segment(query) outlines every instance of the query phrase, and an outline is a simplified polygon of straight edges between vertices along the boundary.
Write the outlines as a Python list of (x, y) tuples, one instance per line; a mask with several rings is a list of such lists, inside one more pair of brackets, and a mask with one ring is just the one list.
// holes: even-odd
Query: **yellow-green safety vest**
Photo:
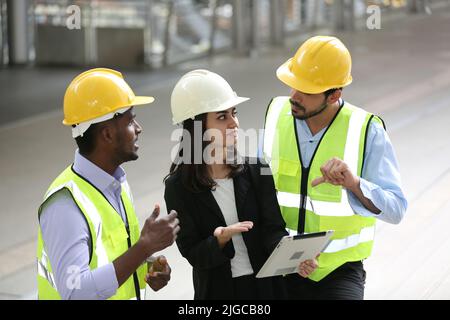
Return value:
[[(91, 243), (90, 261), (89, 265), (90, 271), (110, 263), (127, 251), (133, 245), (138, 241), (140, 234), (139, 223), (135, 212), (129, 187), (126, 182), (122, 183), (121, 199), (126, 213), (128, 224), (128, 229), (121, 217), (101, 192), (83, 177), (77, 174), (70, 165), (53, 182), (46, 193), (42, 204), (39, 209), (40, 216), (43, 205), (55, 194), (63, 189), (67, 189), (87, 221), (89, 227)], [(45, 250), (45, 244), (42, 237), (41, 227), (39, 227), (38, 235), (37, 258), (38, 272), (37, 276), (38, 286), (38, 298), (45, 300), (62, 299), (56, 286), (51, 262)], [(140, 298), (145, 285), (146, 267), (143, 263), (118, 289), (115, 295), (109, 299), (124, 300)]]
[(288, 97), (276, 97), (271, 101), (266, 114), (263, 151), (266, 161), (270, 164), (277, 192), (277, 197), (287, 229), (291, 234), (320, 232), (330, 230), (335, 230), (330, 243), (321, 254), (318, 260), (319, 266), (308, 278), (318, 282), (337, 268), (347, 262), (362, 260), (370, 256), (374, 240), (376, 219), (372, 217), (364, 217), (354, 213), (348, 201), (346, 188), (325, 183), (321, 184), (313, 188), (311, 182), (322, 175), (320, 167), (334, 157), (341, 159), (346, 162), (353, 174), (361, 176), (364, 158), (365, 142), (369, 123), (373, 119), (383, 124), (381, 119), (359, 108), (345, 102), (327, 129), (317, 147), (308, 168), (303, 166), (300, 153), (295, 119), (291, 113), (291, 105)]

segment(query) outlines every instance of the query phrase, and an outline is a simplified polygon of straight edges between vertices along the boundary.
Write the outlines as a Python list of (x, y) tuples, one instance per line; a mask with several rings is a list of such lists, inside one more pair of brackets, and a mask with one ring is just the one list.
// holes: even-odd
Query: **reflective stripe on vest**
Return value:
[(375, 226), (371, 226), (362, 229), (359, 234), (354, 234), (346, 238), (342, 239), (336, 239), (330, 242), (330, 243), (324, 251), (324, 253), (333, 253), (337, 252), (354, 247), (362, 243), (373, 241), (375, 236)]
[[(363, 217), (355, 214), (348, 201), (347, 191), (341, 187), (325, 184), (312, 188), (311, 184), (312, 180), (322, 175), (319, 167), (332, 158), (337, 156), (346, 162), (353, 174), (360, 176), (363, 159), (365, 138), (369, 121), (373, 117), (363, 110), (346, 103), (341, 108), (325, 132), (311, 161), (309, 168), (303, 168), (299, 156), (299, 148), (296, 137), (295, 121), (291, 114), (291, 108), (288, 97), (278, 97), (273, 99), (267, 111), (264, 138), (263, 153), (272, 170), (277, 192), (277, 197), (289, 234), (298, 234), (300, 219), (299, 213), (303, 212), (305, 224), (304, 229), (305, 233), (336, 230), (329, 245), (319, 257), (319, 268), (310, 276), (312, 280), (318, 281), (347, 261), (355, 261), (364, 259), (370, 255), (375, 231), (375, 219)], [(307, 184), (302, 183), (302, 175), (306, 175), (303, 180), (307, 179)], [(301, 190), (305, 191), (305, 195), (301, 196)]]
[(47, 280), (52, 287), (56, 290), (57, 290), (56, 285), (53, 274), (49, 269), (49, 264), (47, 255), (45, 251), (46, 250), (43, 250), (41, 259), (37, 259), (38, 275), (39, 275)]
[(83, 207), (83, 212), (88, 216), (88, 220), (93, 224), (93, 230), (95, 231), (96, 239), (94, 246), (97, 259), (97, 267), (105, 265), (109, 263), (108, 256), (104, 247), (102, 240), (102, 219), (100, 216), (96, 207), (92, 202), (78, 187), (74, 181), (69, 181), (63, 185), (56, 188), (51, 189), (47, 194), (46, 199), (53, 194), (54, 194), (64, 188), (66, 188), (70, 190), (74, 198), (82, 203)]
[[(73, 197), (75, 203), (83, 214), (87, 222), (92, 240), (92, 254), (89, 266), (91, 270), (109, 264), (122, 254), (132, 245), (136, 242), (140, 234), (139, 224), (133, 208), (131, 195), (128, 184), (126, 182), (121, 185), (122, 189), (121, 197), (128, 221), (129, 231), (127, 229), (120, 216), (101, 193), (88, 182), (78, 175), (69, 167), (53, 182), (44, 198), (43, 204), (53, 195), (63, 189), (67, 189)], [(61, 299), (57, 289), (51, 264), (46, 253), (41, 231), (39, 227), (37, 256), (38, 274), (38, 289), (39, 299)], [(135, 299), (140, 290), (145, 288), (144, 278), (147, 271), (145, 265), (141, 265), (138, 270), (119, 287), (115, 295), (109, 299)]]
[[(345, 189), (343, 189), (341, 202), (330, 202), (315, 200), (311, 200), (311, 198), (307, 196), (306, 199), (306, 209), (313, 212), (318, 215), (325, 216), (350, 216), (355, 215), (348, 201), (342, 200), (343, 199), (347, 199), (347, 193)], [(277, 195), (278, 202), (280, 206), (295, 208), (300, 208), (301, 196), (300, 194), (297, 194), (279, 191)]]
[[(359, 234), (354, 234), (346, 238), (340, 239), (336, 239), (330, 242), (330, 244), (324, 249), (323, 253), (333, 253), (351, 248), (356, 246), (362, 243), (373, 241), (375, 236), (375, 226), (363, 228)], [(297, 230), (293, 230), (288, 228), (286, 229), (290, 236), (294, 236), (298, 234)]]

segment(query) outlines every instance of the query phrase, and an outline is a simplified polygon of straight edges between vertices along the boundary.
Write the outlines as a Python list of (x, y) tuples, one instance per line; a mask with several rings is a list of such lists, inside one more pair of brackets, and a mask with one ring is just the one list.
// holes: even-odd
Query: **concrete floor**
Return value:
[[(450, 23), (450, 5), (434, 9), (432, 15), (417, 15), (382, 21), (382, 29), (377, 31), (361, 31), (337, 34), (352, 51), (354, 83), (343, 92), (345, 99), (381, 116), (385, 121), (399, 160), (405, 193), (409, 201), (409, 208), (405, 220), (399, 225), (389, 225), (379, 221), (373, 256), (365, 262), (367, 272), (366, 299), (450, 299), (450, 149)], [(37, 208), (46, 189), (55, 176), (72, 161), (75, 146), (68, 129), (62, 125), (62, 99), (66, 85), (81, 70), (67, 69), (14, 69), (0, 71), (0, 178), (0, 197), (2, 222), (0, 226), (0, 299), (35, 298), (36, 289), (34, 260), (37, 225)], [(155, 203), (160, 203), (164, 209), (162, 180), (170, 165), (170, 152), (175, 143), (170, 140), (172, 130), (169, 103), (171, 90), (179, 77), (187, 71), (196, 68), (206, 68), (223, 75), (240, 95), (251, 97), (251, 101), (239, 107), (239, 118), (242, 128), (262, 128), (266, 105), (272, 96), (288, 94), (289, 90), (277, 80), (274, 73), (277, 67), (294, 53), (301, 39), (290, 39), (283, 48), (264, 50), (251, 58), (224, 55), (183, 64), (168, 70), (154, 72), (146, 71), (122, 71), (138, 95), (154, 95), (158, 100), (149, 107), (137, 109), (138, 120), (144, 128), (140, 141), (140, 157), (138, 161), (124, 165), (133, 191), (138, 214), (141, 222), (149, 215)], [(151, 292), (146, 295), (150, 299), (192, 299), (193, 294), (190, 265), (180, 255), (175, 245), (164, 251), (172, 266), (173, 272), (171, 284), (156, 294)]]

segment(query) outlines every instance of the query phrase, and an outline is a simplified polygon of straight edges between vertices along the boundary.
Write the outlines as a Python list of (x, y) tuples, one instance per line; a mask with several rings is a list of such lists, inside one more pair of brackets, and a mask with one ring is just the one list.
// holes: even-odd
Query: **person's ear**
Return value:
[(341, 91), (340, 89), (335, 91), (330, 95), (328, 96), (327, 101), (328, 104), (333, 104), (335, 103), (341, 98), (342, 94), (342, 89)]
[(102, 141), (107, 144), (113, 144), (115, 139), (116, 131), (116, 130), (115, 126), (109, 125), (105, 125), (100, 128), (100, 130), (99, 135)]

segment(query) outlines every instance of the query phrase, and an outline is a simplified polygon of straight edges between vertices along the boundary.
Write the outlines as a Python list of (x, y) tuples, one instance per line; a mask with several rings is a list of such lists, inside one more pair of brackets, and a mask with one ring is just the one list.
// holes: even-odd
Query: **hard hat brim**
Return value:
[[(111, 110), (111, 113), (119, 109), (126, 107), (138, 106), (152, 103), (156, 100), (155, 99), (154, 97), (146, 96), (136, 96), (129, 104), (122, 106), (119, 107), (115, 109)], [(65, 118), (62, 122), (64, 125), (69, 126), (74, 125), (79, 123), (76, 122), (68, 122)], [(96, 118), (91, 118), (84, 121), (83, 122), (91, 121), (92, 120), (97, 118), (99, 117), (94, 117)]]
[(154, 97), (146, 96), (136, 96), (132, 103), (131, 102), (130, 106), (134, 106), (141, 105), (150, 104), (154, 102), (155, 100), (155, 98)]
[(226, 110), (230, 108), (238, 105), (246, 101), (250, 100), (251, 99), (246, 97), (240, 97), (238, 96), (234, 98), (225, 102), (216, 108), (215, 108), (208, 112), (218, 112)]
[[(218, 112), (226, 110), (230, 108), (238, 105), (246, 101), (250, 100), (250, 98), (236, 96), (236, 97), (223, 103), (220, 105), (214, 108), (209, 109), (206, 113), (214, 112)], [(186, 120), (194, 117), (198, 115), (196, 114), (187, 114), (182, 117), (176, 119), (174, 118), (172, 119), (173, 125), (176, 125), (181, 123)]]
[(314, 94), (319, 94), (324, 92), (328, 90), (347, 86), (352, 83), (352, 77), (344, 84), (340, 84), (332, 86), (317, 85), (306, 80), (299, 80), (291, 71), (291, 64), (292, 58), (291, 58), (278, 68), (276, 72), (277, 78), (285, 84), (290, 87), (299, 91), (303, 93)]

